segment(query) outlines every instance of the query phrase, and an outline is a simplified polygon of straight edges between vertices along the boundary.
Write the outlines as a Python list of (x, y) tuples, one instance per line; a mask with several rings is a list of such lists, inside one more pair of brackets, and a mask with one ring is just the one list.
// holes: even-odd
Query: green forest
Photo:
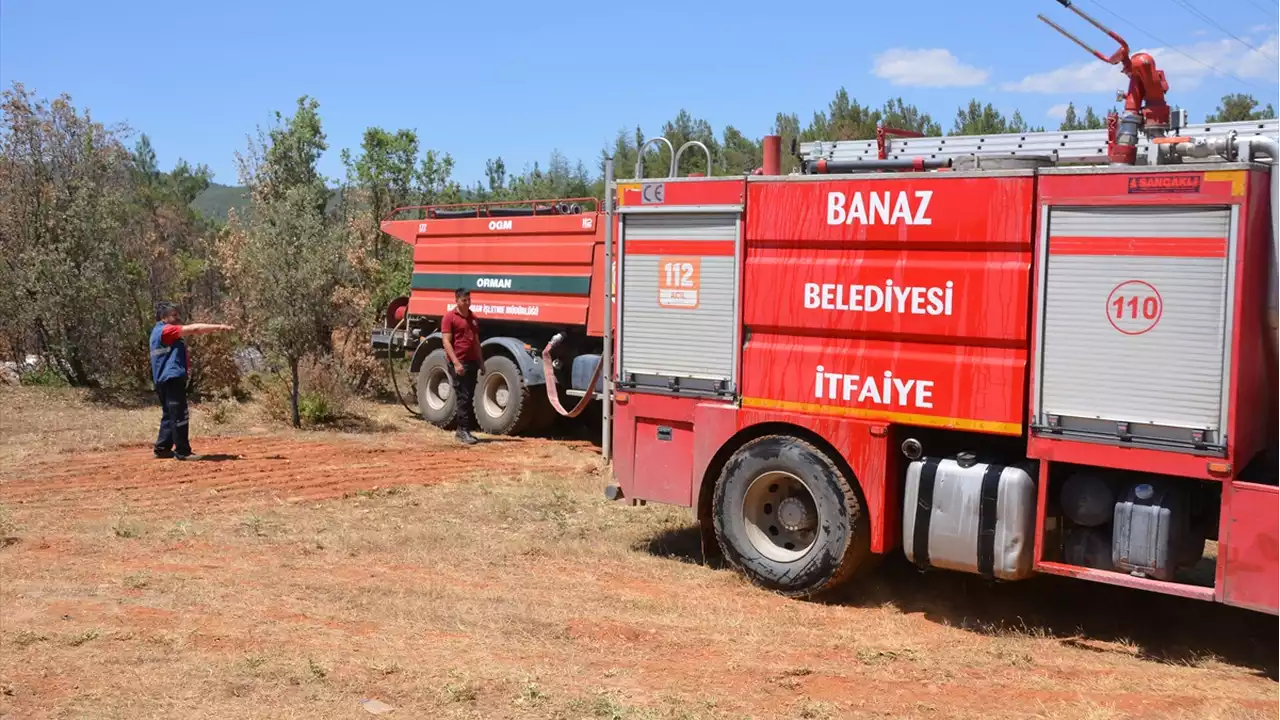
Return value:
[[(628, 174), (646, 137), (640, 129), (625, 129), (589, 163), (551, 150), (548, 161), (513, 171), (497, 156), (486, 163), (485, 181), (463, 186), (455, 177), (447, 138), (422, 139), (415, 130), (368, 127), (359, 147), (339, 149), (344, 175), (326, 179), (317, 169), (321, 155), (330, 151), (318, 101), (304, 96), (237, 152), (237, 184), (215, 184), (207, 167), (182, 160), (163, 170), (145, 130), (104, 123), (64, 95), (49, 100), (18, 83), (0, 95), (0, 360), (25, 383), (142, 390), (149, 384), (146, 341), (159, 300), (178, 301), (187, 320), (231, 322), (236, 334), (197, 340), (191, 376), (192, 391), (205, 399), (258, 393), (280, 400), (280, 419), (298, 425), (322, 423), (341, 413), (344, 397), (385, 392), (383, 368), (365, 354), (367, 338), (387, 301), (407, 292), (411, 266), (408, 247), (379, 233), (377, 219), (404, 205), (601, 196), (603, 159), (612, 155), (622, 175)], [(872, 139), (878, 123), (935, 136), (1038, 131), (1016, 111), (1008, 116), (974, 98), (947, 123), (896, 97), (878, 106), (863, 104), (842, 89), (804, 124), (796, 113), (777, 113), (771, 131), (789, 141)], [(761, 141), (729, 125), (719, 131), (683, 109), (660, 129), (675, 146), (697, 139), (712, 149), (714, 175), (746, 174), (761, 164)], [(1246, 95), (1228, 95), (1208, 121), (1275, 117), (1274, 108)], [(1103, 128), (1106, 111), (1070, 106), (1059, 129)], [(235, 360), (251, 347), (266, 359), (264, 371), (248, 373)], [(683, 156), (679, 173), (706, 172), (705, 159), (697, 152)], [(669, 160), (654, 150), (645, 154), (646, 175), (659, 175)], [(784, 157), (784, 172), (795, 168), (796, 158)]]

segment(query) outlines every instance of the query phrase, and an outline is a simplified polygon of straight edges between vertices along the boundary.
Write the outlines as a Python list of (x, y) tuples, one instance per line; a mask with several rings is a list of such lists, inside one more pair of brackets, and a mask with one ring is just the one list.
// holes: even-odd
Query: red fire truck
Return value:
[[(425, 208), (425, 220), (392, 219), (383, 228), (415, 245), (414, 294), (391, 309), (380, 347), (412, 352), (426, 415), (431, 404), (432, 324), (447, 306), (445, 289), (472, 282), (479, 313), (512, 335), (486, 340), (486, 355), (515, 365), (503, 387), (536, 388), (553, 379), (579, 394), (604, 396), (604, 454), (614, 462), (608, 498), (691, 506), (703, 529), (704, 542), (757, 584), (794, 597), (817, 595), (855, 577), (875, 556), (901, 551), (914, 563), (1012, 581), (1044, 572), (1278, 613), (1276, 276), (1276, 121), (1194, 126), (1164, 103), (1165, 76), (1112, 32), (1122, 49), (1107, 57), (1131, 78), (1125, 108), (1104, 131), (922, 139), (886, 128), (876, 141), (805, 144), (801, 172), (781, 175), (778, 138), (767, 138), (764, 168), (740, 178), (675, 177), (675, 151), (668, 178), (616, 180), (607, 162), (605, 204), (591, 213), (535, 204), (507, 221), (496, 207), (471, 207), (465, 220)], [(476, 396), (479, 416), (492, 396), (486, 385)], [(597, 386), (590, 369), (609, 368)]]
[(1045, 572), (1277, 612), (1276, 339), (1275, 335), (1275, 126), (1191, 127), (1163, 102), (1167, 83), (1146, 54), (1121, 50), (1102, 59), (1121, 65), (1131, 80), (1125, 110), (1103, 135), (1051, 133), (979, 138), (916, 138), (809, 145), (802, 174), (777, 176), (777, 160), (767, 157), (764, 175), (737, 179), (668, 178), (615, 183), (620, 232), (613, 497), (691, 506), (703, 526), (705, 543), (758, 584), (793, 596), (818, 594), (855, 576), (873, 556), (901, 549), (914, 563), (1013, 581)]

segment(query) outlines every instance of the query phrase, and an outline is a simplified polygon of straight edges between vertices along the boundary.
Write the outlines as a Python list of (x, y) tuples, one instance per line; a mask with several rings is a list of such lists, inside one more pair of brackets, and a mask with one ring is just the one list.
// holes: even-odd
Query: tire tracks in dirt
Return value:
[(0, 502), (20, 504), (33, 508), (91, 514), (119, 507), (123, 503), (134, 509), (161, 512), (189, 509), (191, 502), (214, 503), (224, 507), (266, 497), (289, 502), (314, 501), (336, 498), (358, 491), (407, 485), (430, 485), (485, 476), (501, 477), (524, 472), (545, 473), (574, 472), (582, 467), (570, 454), (553, 452), (550, 440), (507, 438), (469, 448), (426, 437), (415, 445), (412, 438), (388, 438), (387, 443), (342, 438), (302, 439), (274, 436), (207, 438), (200, 449), (215, 460), (190, 462), (153, 459), (148, 445), (129, 446), (89, 456), (75, 454), (50, 456), (0, 474)]

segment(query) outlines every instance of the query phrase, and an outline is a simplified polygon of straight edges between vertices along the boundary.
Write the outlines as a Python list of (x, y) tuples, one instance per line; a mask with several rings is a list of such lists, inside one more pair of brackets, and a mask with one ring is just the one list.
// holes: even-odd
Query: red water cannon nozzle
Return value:
[(1157, 69), (1154, 58), (1147, 53), (1139, 52), (1131, 56), (1127, 42), (1118, 34), (1075, 6), (1070, 0), (1057, 0), (1057, 2), (1109, 36), (1119, 44), (1119, 48), (1109, 56), (1100, 52), (1042, 14), (1038, 18), (1104, 62), (1121, 66), (1122, 71), (1129, 79), (1129, 87), (1124, 96), (1125, 107), (1114, 142), (1109, 148), (1109, 156), (1115, 164), (1132, 164), (1136, 159), (1137, 135), (1142, 133), (1152, 137), (1162, 136), (1169, 127), (1170, 109), (1164, 99), (1169, 87), (1164, 72)]

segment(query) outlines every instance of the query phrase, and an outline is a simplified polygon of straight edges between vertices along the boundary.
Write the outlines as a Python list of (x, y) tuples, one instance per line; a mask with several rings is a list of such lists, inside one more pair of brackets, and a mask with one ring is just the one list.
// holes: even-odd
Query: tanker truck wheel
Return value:
[(438, 349), (429, 354), (419, 369), (417, 385), (418, 405), (424, 419), (436, 426), (445, 429), (452, 429), (455, 424), (455, 400), (449, 367), (450, 363), (444, 350)]
[(511, 359), (501, 355), (495, 355), (485, 360), (483, 372), (475, 392), (474, 405), (477, 424), (484, 432), (497, 435), (515, 435), (520, 433), (533, 418), (531, 393), (516, 365)]
[(870, 554), (870, 527), (859, 492), (852, 480), (823, 452), (799, 438), (776, 435), (753, 439), (734, 454), (724, 467), (713, 494), (713, 515), (716, 538), (727, 561), (756, 585), (793, 597), (812, 597), (837, 587), (868, 562)]

